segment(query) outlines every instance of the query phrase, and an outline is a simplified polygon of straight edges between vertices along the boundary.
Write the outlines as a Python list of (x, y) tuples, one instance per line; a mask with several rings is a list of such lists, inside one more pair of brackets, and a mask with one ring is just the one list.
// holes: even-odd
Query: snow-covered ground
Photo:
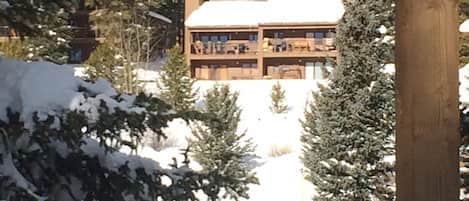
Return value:
[[(299, 158), (301, 151), (300, 135), (302, 131), (300, 123), (306, 104), (311, 97), (313, 91), (318, 90), (318, 82), (310, 80), (233, 80), (231, 81), (197, 81), (195, 85), (199, 90), (199, 99), (197, 106), (202, 107), (203, 103), (202, 99), (207, 90), (215, 84), (229, 84), (233, 90), (239, 92), (239, 98), (238, 103), (242, 110), (241, 120), (239, 128), (239, 132), (246, 132), (247, 136), (253, 139), (254, 143), (257, 145), (256, 154), (259, 158), (255, 160), (257, 162), (255, 170), (260, 181), (260, 185), (252, 185), (249, 193), (251, 198), (248, 200), (261, 201), (283, 201), (287, 200), (296, 201), (310, 200), (314, 193), (314, 189), (313, 185), (304, 179), (301, 171), (302, 164)], [(178, 142), (174, 145), (181, 149), (187, 146), (186, 138), (191, 136), (191, 132), (184, 121), (180, 120), (176, 120), (170, 123), (170, 127), (166, 131), (172, 142)], [(278, 81), (279, 81), (286, 93), (286, 103), (288, 106), (288, 111), (283, 114), (273, 114), (269, 108), (271, 102), (270, 98), (271, 88)], [(146, 88), (150, 92), (157, 92), (156, 83), (148, 83)], [(271, 154), (277, 150), (285, 155)]]
[[(199, 90), (199, 100), (196, 106), (201, 107), (203, 103), (202, 98), (207, 89), (216, 83), (223, 83), (230, 84), (233, 90), (240, 92), (239, 104), (243, 110), (239, 132), (246, 131), (248, 137), (252, 138), (257, 146), (256, 153), (258, 157), (255, 161), (255, 170), (260, 181), (260, 185), (252, 185), (249, 193), (251, 197), (249, 200), (260, 201), (297, 201), (310, 200), (315, 192), (312, 184), (304, 180), (301, 170), (302, 164), (299, 158), (301, 151), (300, 135), (302, 129), (299, 121), (302, 117), (306, 104), (311, 98), (311, 91), (318, 91), (318, 82), (309, 80), (283, 80), (279, 81), (286, 93), (286, 102), (289, 108), (285, 114), (274, 114), (269, 110), (271, 88), (278, 80), (238, 80), (221, 82), (207, 81), (196, 81), (196, 86)], [(59, 93), (72, 93), (78, 84), (84, 84), (78, 80), (67, 81), (63, 79), (64, 84), (57, 87), (54, 82), (58, 82), (62, 82), (63, 74), (72, 75), (71, 69), (48, 66), (46, 62), (32, 63), (36, 68), (23, 68), (7, 61), (3, 61), (0, 71), (0, 77), (3, 84), (0, 88), (0, 108), (10, 106), (24, 114), (32, 113), (30, 106), (41, 110), (46, 113), (58, 106), (65, 108), (71, 107), (71, 100), (61, 99)], [(159, 152), (147, 147), (140, 148), (138, 155), (153, 159), (159, 163), (163, 168), (172, 163), (172, 158), (176, 157), (182, 160), (181, 149), (186, 148), (187, 144), (186, 138), (191, 136), (190, 129), (183, 120), (174, 120), (165, 131), (172, 142), (169, 147)], [(460, 70), (460, 82), (461, 102), (469, 104), (469, 65)], [(52, 68), (57, 69), (57, 76), (49, 75), (55, 78), (53, 82), (45, 82), (37, 79), (45, 72), (53, 73)], [(155, 83), (148, 82), (146, 88), (150, 92), (157, 92)], [(50, 94), (46, 99), (29, 98), (39, 93)], [(92, 86), (97, 90), (101, 89), (99, 82)], [(5, 114), (0, 111), (0, 118), (5, 120)], [(193, 168), (199, 169), (198, 164), (192, 163)], [(152, 72), (150, 77), (157, 77), (157, 73)], [(9, 72), (11, 76), (1, 77)], [(12, 101), (16, 99), (23, 100), (19, 102)], [(13, 67), (16, 74), (12, 75)], [(18, 90), (22, 93), (13, 93)], [(121, 150), (125, 153), (130, 150)], [(52, 107), (42, 107), (48, 105)]]

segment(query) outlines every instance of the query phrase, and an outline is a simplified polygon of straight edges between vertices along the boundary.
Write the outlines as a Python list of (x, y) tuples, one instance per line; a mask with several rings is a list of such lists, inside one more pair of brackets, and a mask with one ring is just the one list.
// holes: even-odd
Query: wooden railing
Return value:
[(240, 40), (229, 40), (231, 41), (221, 42), (222, 41), (213, 42), (209, 41), (209, 42), (196, 41), (196, 42), (192, 44), (192, 54), (201, 55), (206, 55), (221, 54), (219, 55), (228, 54), (251, 54), (255, 55), (258, 50), (258, 44), (256, 41)]
[(231, 67), (223, 66), (212, 68), (208, 66), (203, 66), (195, 68), (195, 78), (199, 80), (228, 80), (251, 79), (256, 79), (258, 75), (258, 68)]
[[(293, 38), (277, 39), (265, 38), (262, 42), (262, 51), (268, 53), (283, 53), (288, 52), (292, 53), (305, 52), (314, 52), (321, 51), (323, 52), (335, 50), (335, 38), (313, 39), (303, 38)], [(192, 49), (191, 53), (197, 55), (224, 55), (228, 54), (237, 55), (256, 55), (258, 52), (258, 41), (238, 40), (231, 40), (224, 42), (219, 41), (215, 42), (210, 41), (208, 42), (197, 41), (192, 44)]]
[(272, 53), (295, 52), (305, 52), (324, 51), (328, 51), (335, 50), (335, 39), (333, 38), (316, 39), (312, 38), (311, 39), (305, 38), (294, 38), (276, 39), (264, 38), (263, 45), (263, 51)]

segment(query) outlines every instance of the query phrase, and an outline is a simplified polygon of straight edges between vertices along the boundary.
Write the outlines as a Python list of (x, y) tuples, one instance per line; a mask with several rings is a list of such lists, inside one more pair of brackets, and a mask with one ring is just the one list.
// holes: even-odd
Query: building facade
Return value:
[(337, 51), (335, 45), (336, 24), (343, 12), (343, 7), (340, 0), (291, 0), (239, 1), (227, 0), (202, 2), (198, 0), (186, 0), (186, 16), (185, 53), (192, 77), (201, 80), (269, 79), (323, 79), (323, 67), (328, 65), (327, 58), (337, 58)]

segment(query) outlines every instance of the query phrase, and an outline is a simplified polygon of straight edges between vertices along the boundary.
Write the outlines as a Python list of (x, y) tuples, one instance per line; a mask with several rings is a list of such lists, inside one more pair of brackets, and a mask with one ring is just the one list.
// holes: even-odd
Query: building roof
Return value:
[(257, 26), (261, 24), (282, 24), (305, 23), (336, 23), (342, 17), (344, 10), (342, 0), (265, 0), (261, 1), (247, 0), (224, 0), (222, 1), (209, 1), (205, 2), (189, 16), (185, 23), (187, 27), (208, 27), (212, 26), (217, 27), (224, 26), (228, 27), (233, 26), (246, 26), (250, 27)]

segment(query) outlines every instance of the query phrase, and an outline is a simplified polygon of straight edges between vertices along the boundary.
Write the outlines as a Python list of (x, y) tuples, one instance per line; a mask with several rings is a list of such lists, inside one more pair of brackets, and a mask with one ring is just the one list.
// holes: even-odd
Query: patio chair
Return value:
[(198, 40), (192, 45), (194, 45), (195, 53), (198, 54), (198, 55), (203, 54), (204, 47), (203, 43), (199, 40)]
[(207, 43), (206, 53), (209, 54), (213, 54), (213, 42), (209, 41)]
[(217, 41), (215, 45), (215, 53), (217, 54), (221, 54), (225, 53), (223, 51), (223, 45), (221, 41)]

